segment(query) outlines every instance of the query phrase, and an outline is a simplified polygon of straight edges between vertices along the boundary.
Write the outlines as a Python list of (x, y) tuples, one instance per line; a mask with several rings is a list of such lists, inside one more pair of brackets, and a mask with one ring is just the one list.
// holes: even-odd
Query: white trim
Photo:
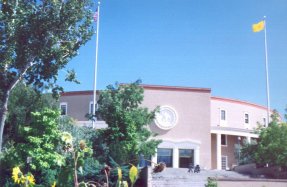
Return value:
[(213, 134), (219, 134), (217, 133), (222, 134), (237, 136), (249, 136), (253, 138), (257, 138), (260, 136), (257, 134), (245, 132), (241, 132), (226, 130), (211, 130), (212, 135)]
[(177, 148), (188, 149), (192, 149), (199, 148), (201, 143), (201, 142), (194, 140), (185, 139), (181, 140), (172, 140), (164, 139), (158, 146), (158, 148)]
[(154, 167), (155, 165), (156, 163), (157, 165), (157, 147), (155, 153), (152, 157), (151, 160), (152, 161), (151, 166)]
[(221, 133), (217, 133), (216, 136), (216, 158), (217, 162), (216, 160), (217, 165), (217, 169), (220, 170), (222, 169), (221, 164), (222, 161), (221, 156)]
[[(60, 104), (61, 116), (65, 116), (68, 115), (68, 103), (66, 102), (61, 102)], [(62, 115), (62, 110), (61, 106), (66, 106), (66, 110), (65, 113), (67, 114)]]
[[(174, 108), (170, 106), (166, 105), (162, 106), (160, 106), (159, 112), (156, 113), (154, 121), (158, 128), (165, 130), (169, 130), (173, 128), (177, 125), (178, 121), (178, 114)], [(165, 110), (169, 112), (162, 113), (162, 111), (166, 111)], [(163, 114), (167, 114), (168, 115), (163, 115)]]
[[(226, 126), (227, 124), (227, 113), (226, 109), (222, 108), (220, 108), (219, 113), (220, 126)], [(222, 120), (222, 111), (226, 112), (225, 113), (225, 118), (226, 119)]]
[[(194, 150), (194, 163), (200, 164), (200, 145), (201, 143), (197, 141), (186, 140), (184, 141), (177, 141), (163, 140), (162, 143), (159, 144), (157, 148), (170, 149), (174, 150), (173, 151), (173, 166), (174, 168), (178, 168), (179, 166), (179, 149), (190, 149)], [(155, 156), (157, 160), (157, 156), (155, 154)]]
[(250, 136), (246, 136), (247, 143), (249, 143), (250, 145), (251, 141), (251, 137)]
[[(103, 129), (108, 127), (108, 126), (105, 121), (97, 121), (93, 124), (96, 125), (96, 129)], [(92, 121), (76, 121), (76, 124), (80, 126), (93, 127), (93, 125)]]
[[(244, 128), (249, 129), (251, 128), (250, 117), (250, 116), (249, 112), (244, 112), (244, 124)], [(246, 120), (246, 115), (248, 116), (247, 120), (248, 118), (248, 123), (245, 122)]]
[[(248, 112), (245, 112), (244, 115), (244, 123), (245, 125), (249, 125), (250, 123), (250, 116)], [(246, 124), (246, 114), (248, 117), (248, 122)]]
[(172, 167), (175, 168), (179, 168), (179, 148), (173, 148), (173, 153), (172, 157), (173, 155), (173, 160)]
[(263, 117), (262, 119), (263, 123), (263, 127), (267, 127), (268, 125), (267, 126), (267, 121), (266, 117)]
[(194, 150), (194, 165), (200, 165), (200, 148), (199, 147), (195, 149)]

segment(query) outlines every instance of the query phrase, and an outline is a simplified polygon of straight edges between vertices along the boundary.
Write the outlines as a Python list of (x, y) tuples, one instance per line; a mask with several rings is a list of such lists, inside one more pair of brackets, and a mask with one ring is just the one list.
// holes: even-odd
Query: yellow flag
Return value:
[(253, 32), (259, 32), (264, 29), (265, 25), (265, 22), (263, 21), (261, 21), (257, 23), (252, 25), (252, 28)]

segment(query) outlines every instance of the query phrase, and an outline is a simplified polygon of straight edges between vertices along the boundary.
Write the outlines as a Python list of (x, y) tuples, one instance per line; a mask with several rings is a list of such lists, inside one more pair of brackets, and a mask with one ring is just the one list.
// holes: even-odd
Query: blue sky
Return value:
[[(117, 82), (129, 83), (141, 78), (144, 84), (212, 88), (212, 96), (218, 96), (242, 100), (266, 106), (265, 60), (264, 45), (264, 32), (252, 33), (251, 25), (258, 22), (267, 16), (267, 31), (269, 66), (271, 107), (276, 109), (283, 113), (287, 103), (287, 0), (242, 0), (238, 1), (222, 0), (149, 0), (142, 1), (138, 0), (106, 0), (101, 2), (99, 42), (98, 89), (103, 89), (109, 84)], [(95, 59), (95, 35), (90, 42), (80, 49), (79, 55), (70, 62), (66, 69), (75, 69), (80, 85), (62, 82), (64, 71), (60, 72), (60, 83), (66, 91), (85, 90), (93, 90), (94, 63)]]

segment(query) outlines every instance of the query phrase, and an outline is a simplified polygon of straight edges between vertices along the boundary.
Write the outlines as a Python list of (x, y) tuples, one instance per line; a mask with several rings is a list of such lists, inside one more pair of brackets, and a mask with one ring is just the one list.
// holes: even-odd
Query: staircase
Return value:
[(151, 168), (149, 170), (148, 187), (205, 187), (205, 184), (207, 184), (207, 179), (208, 177), (217, 178), (232, 178), (243, 179), (247, 179), (250, 177), (232, 171), (216, 170), (203, 170), (199, 173), (188, 173), (188, 169), (182, 168), (167, 168), (163, 171), (159, 173), (152, 173)]
[(152, 174), (152, 178), (150, 182), (150, 186), (153, 187), (204, 187), (207, 182), (207, 176), (203, 173), (205, 172), (197, 173), (187, 173), (188, 169), (181, 169), (183, 168), (178, 169), (170, 168), (166, 168), (163, 172), (160, 173), (156, 173)]

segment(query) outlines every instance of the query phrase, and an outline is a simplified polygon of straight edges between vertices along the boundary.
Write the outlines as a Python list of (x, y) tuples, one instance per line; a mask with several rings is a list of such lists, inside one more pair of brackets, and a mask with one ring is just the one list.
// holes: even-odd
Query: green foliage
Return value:
[(207, 178), (208, 183), (204, 185), (206, 186), (204, 187), (217, 187), (217, 183), (215, 179), (213, 178), (208, 177), (208, 180)]
[[(1, 46), (0, 53), (0, 152), (2, 151), (3, 137), (5, 123), (7, 112), (7, 107), (8, 99), (12, 90), (21, 80), (28, 85), (33, 85), (33, 88), (40, 91), (44, 88), (52, 88), (53, 96), (58, 97), (58, 92), (64, 89), (56, 84), (58, 77), (58, 70), (65, 68), (70, 59), (76, 56), (80, 47), (86, 43), (91, 37), (93, 33), (92, 7), (93, 5), (91, 0), (71, 0), (65, 1), (55, 0), (51, 1), (41, 0), (4, 0), (0, 2), (0, 42)], [(69, 69), (66, 80), (77, 82), (75, 78), (75, 72)]]
[(129, 180), (130, 178), (131, 186), (133, 187), (138, 177), (138, 169), (133, 165), (132, 165), (129, 172)]
[(144, 97), (143, 93), (144, 91), (140, 85), (140, 81), (136, 81), (135, 83), (123, 85), (108, 86), (106, 90), (102, 91), (98, 102), (99, 106), (97, 113), (108, 125), (108, 128), (102, 130), (102, 136), (109, 148), (110, 154), (119, 164), (129, 163), (130, 160), (136, 160), (139, 154), (141, 153), (147, 156), (153, 154), (154, 154), (156, 148), (160, 141), (149, 139), (153, 135), (147, 127), (151, 123), (155, 116), (156, 109), (152, 111), (148, 111), (148, 109), (140, 106)]
[(91, 144), (93, 141), (93, 139), (97, 138), (98, 134), (98, 133), (95, 129), (88, 127), (80, 126), (76, 125), (76, 123), (73, 118), (72, 118), (68, 116), (61, 116), (61, 118), (59, 120), (59, 125), (58, 127), (60, 131), (70, 133), (73, 138), (74, 143), (78, 142), (81, 140), (86, 140), (88, 144)]
[[(90, 0), (48, 1), (40, 0), (36, 1), (32, 0), (25, 1), (13, 0), (11, 1), (1, 1), (0, 6), (1, 9), (0, 14), (1, 23), (0, 32), (0, 42), (3, 47), (0, 51), (0, 81), (1, 85), (10, 85), (20, 78), (24, 78), (28, 84), (33, 84), (38, 88), (45, 86), (44, 82), (53, 83), (57, 78), (58, 69), (62, 68), (67, 64), (69, 59), (77, 55), (77, 51), (81, 45), (85, 44), (89, 40), (92, 35), (92, 12), (91, 7), (92, 5)], [(8, 87), (0, 87), (5, 92)], [(73, 79), (73, 76), (69, 75), (67, 79)]]
[(51, 94), (41, 94), (37, 92), (32, 88), (20, 82), (12, 91), (9, 99), (8, 108), (9, 114), (8, 112), (8, 117), (6, 121), (5, 131), (6, 139), (17, 142), (19, 137), (19, 129), (21, 125), (30, 123), (32, 118), (32, 112), (40, 111), (45, 108), (58, 109), (59, 106), (56, 100), (52, 96)]
[(71, 179), (73, 178), (74, 184), (76, 186), (78, 186), (79, 182), (78, 181), (78, 173), (84, 174), (83, 173), (83, 169), (85, 162), (86, 158), (88, 158), (92, 156), (93, 150), (88, 146), (84, 140), (78, 141), (80, 142), (73, 143), (73, 138), (70, 133), (64, 132), (63, 131), (61, 139), (63, 144), (62, 150), (63, 149), (65, 153), (65, 165), (61, 168), (58, 181), (58, 186), (66, 186), (71, 183)]
[[(3, 155), (5, 155), (1, 162), (5, 165), (6, 173), (10, 173), (11, 168), (15, 166), (20, 166), (24, 168), (29, 169), (33, 171), (39, 176), (38, 180), (43, 182), (41, 178), (47, 174), (51, 175), (51, 171), (48, 174), (47, 170), (52, 170), (60, 166), (64, 165), (65, 161), (63, 156), (57, 152), (58, 146), (60, 142), (60, 136), (61, 134), (57, 127), (58, 123), (58, 119), (60, 114), (58, 110), (45, 109), (41, 112), (36, 112), (32, 113), (31, 123), (28, 125), (24, 125), (20, 127), (19, 133), (19, 137), (18, 142), (14, 144), (10, 143)], [(24, 163), (29, 156), (33, 160), (28, 164)]]
[(267, 128), (263, 128), (260, 130), (259, 137), (257, 144), (246, 145), (242, 150), (242, 153), (247, 156), (248, 156), (257, 163), (257, 164), (262, 166), (267, 164), (270, 166), (276, 166), (287, 167), (287, 161), (286, 163), (287, 157), (287, 124), (283, 122), (279, 122), (278, 117), (279, 116), (275, 113), (272, 118), (273, 119), (272, 121)]

